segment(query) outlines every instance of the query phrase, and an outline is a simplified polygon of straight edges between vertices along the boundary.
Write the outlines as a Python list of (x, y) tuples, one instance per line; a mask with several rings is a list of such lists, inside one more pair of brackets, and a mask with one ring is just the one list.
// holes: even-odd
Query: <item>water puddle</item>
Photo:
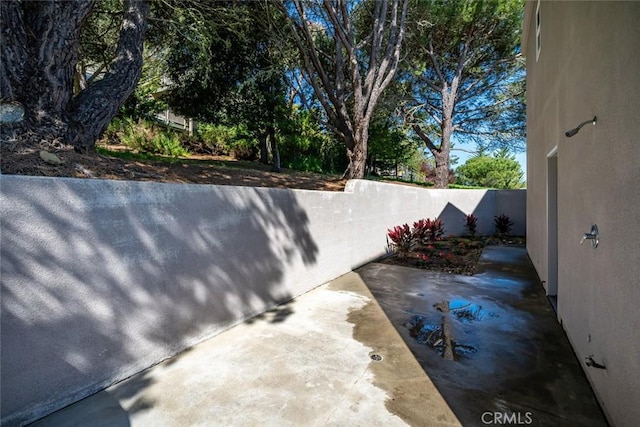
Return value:
[[(497, 317), (497, 315), (482, 308), (482, 306), (462, 299), (456, 299), (448, 301), (448, 311), (453, 314), (456, 318), (464, 323), (471, 323), (475, 321), (479, 321), (488, 318)], [(446, 303), (447, 302), (436, 304), (436, 306)], [(436, 307), (440, 311), (444, 311), (437, 307)]]
[(468, 324), (488, 318), (497, 317), (497, 315), (484, 309), (480, 305), (461, 299), (455, 299), (448, 301), (443, 301), (433, 305), (434, 309), (441, 313), (441, 320), (440, 324), (427, 323), (425, 316), (415, 315), (408, 321), (403, 324), (410, 334), (418, 343), (429, 347), (436, 351), (445, 359), (454, 360), (477, 353), (477, 346), (467, 343), (462, 343), (455, 340), (451, 321), (457, 321)]

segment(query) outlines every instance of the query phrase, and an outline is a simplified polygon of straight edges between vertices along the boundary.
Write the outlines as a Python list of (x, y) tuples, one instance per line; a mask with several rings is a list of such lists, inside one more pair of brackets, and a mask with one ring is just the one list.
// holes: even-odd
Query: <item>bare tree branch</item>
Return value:
[(440, 152), (440, 148), (436, 147), (432, 140), (423, 132), (419, 125), (413, 125), (413, 129), (416, 134), (421, 138), (429, 150), (434, 154)]

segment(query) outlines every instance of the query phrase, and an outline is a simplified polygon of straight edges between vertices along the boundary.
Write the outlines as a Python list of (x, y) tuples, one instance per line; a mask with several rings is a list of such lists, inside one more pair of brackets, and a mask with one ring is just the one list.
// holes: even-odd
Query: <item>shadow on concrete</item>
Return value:
[[(290, 300), (293, 295), (282, 283), (286, 266), (298, 262), (308, 265), (315, 264), (318, 250), (308, 227), (308, 218), (292, 191), (203, 186), (83, 180), (22, 178), (23, 184), (10, 186), (3, 176), (1, 269), (2, 273), (1, 364), (2, 422), (8, 424), (31, 421), (102, 389), (270, 307)], [(284, 321), (293, 310), (291, 303), (270, 316), (272, 322)], [(135, 402), (130, 411), (149, 408), (154, 402)], [(149, 386), (143, 378), (133, 389)], [(129, 425), (123, 413), (121, 425)]]
[(292, 306), (294, 300), (286, 302), (246, 320), (245, 319), (245, 323), (250, 324), (260, 321), (264, 321), (270, 323), (280, 323), (286, 321), (289, 316), (294, 313)]
[(427, 374), (463, 425), (499, 424), (507, 418), (512, 424), (594, 426), (608, 425), (573, 350), (546, 297), (524, 247), (487, 246), (477, 267), (480, 273), (470, 277), (376, 263), (368, 264), (357, 271)]

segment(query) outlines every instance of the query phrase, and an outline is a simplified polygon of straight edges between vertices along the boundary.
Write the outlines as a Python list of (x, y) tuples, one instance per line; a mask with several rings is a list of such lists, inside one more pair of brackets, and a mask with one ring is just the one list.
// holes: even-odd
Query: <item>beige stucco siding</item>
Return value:
[[(606, 365), (607, 370), (585, 369), (607, 415), (614, 425), (637, 425), (640, 417), (640, 322), (640, 215), (640, 2), (545, 2), (541, 4), (541, 52), (536, 62), (535, 23), (535, 2), (527, 8), (527, 19), (531, 19), (526, 44), (527, 66), (528, 175), (527, 218), (528, 251), (542, 281), (548, 282), (547, 195), (547, 156), (557, 145), (558, 198), (558, 315), (580, 360), (590, 355), (597, 361)], [(591, 224), (598, 224), (601, 239), (598, 249), (579, 244), (581, 236), (590, 230)], [(594, 116), (598, 117), (597, 126), (588, 125), (572, 138), (565, 137), (564, 133)]]

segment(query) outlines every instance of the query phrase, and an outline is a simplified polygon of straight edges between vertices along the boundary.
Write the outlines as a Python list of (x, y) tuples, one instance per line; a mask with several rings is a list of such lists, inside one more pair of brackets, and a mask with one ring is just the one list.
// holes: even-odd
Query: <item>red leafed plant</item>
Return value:
[(404, 224), (401, 226), (396, 226), (392, 229), (388, 229), (388, 238), (391, 242), (393, 249), (397, 252), (399, 257), (403, 258), (412, 250), (415, 245), (415, 238), (413, 233), (411, 229), (408, 224)]
[(494, 217), (494, 222), (497, 235), (502, 235), (502, 236), (510, 234), (512, 227), (514, 223), (510, 220), (509, 216), (505, 214), (500, 214), (502, 215)]
[(427, 219), (427, 221), (430, 221), (429, 226), (429, 237), (431, 241), (439, 240), (444, 233), (444, 223), (442, 220), (438, 219), (431, 220)]
[(431, 220), (427, 219), (421, 219), (413, 223), (413, 229), (412, 231), (414, 236), (418, 243), (425, 245), (429, 240), (429, 228)]
[(425, 245), (430, 241), (432, 242), (440, 239), (444, 232), (444, 222), (439, 219), (434, 219), (426, 218), (413, 223), (413, 233), (417, 240), (420, 244)]
[(475, 236), (477, 232), (477, 224), (478, 218), (473, 214), (468, 214), (470, 215), (465, 215), (465, 227), (467, 230), (470, 236)]

